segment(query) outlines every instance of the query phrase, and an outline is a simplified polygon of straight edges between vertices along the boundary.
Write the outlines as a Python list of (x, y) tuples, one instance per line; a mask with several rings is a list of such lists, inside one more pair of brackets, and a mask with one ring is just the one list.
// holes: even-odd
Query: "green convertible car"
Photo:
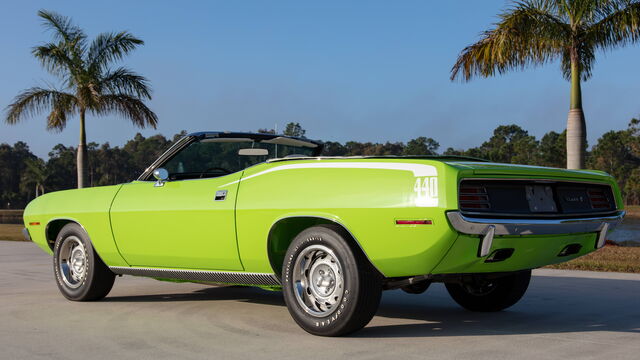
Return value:
[(78, 301), (99, 300), (109, 293), (116, 275), (134, 275), (174, 281), (257, 286), (270, 289), (281, 289), (292, 317), (306, 332), (330, 337), (349, 333), (364, 327), (376, 313), (383, 290), (400, 288), (409, 293), (423, 293), (432, 282), (443, 282), (455, 302), (472, 311), (499, 311), (516, 303), (526, 292), (533, 268), (569, 260), (603, 247), (607, 232), (620, 223), (624, 215), (621, 196), (615, 180), (605, 173), (491, 163), (471, 158), (443, 156), (403, 156), (321, 157), (322, 143), (306, 139), (266, 134), (218, 132), (201, 132), (188, 135), (176, 143), (144, 171), (136, 181), (119, 185), (55, 192), (37, 198), (25, 208), (25, 236), (53, 256), (53, 267), (58, 286), (65, 298)]

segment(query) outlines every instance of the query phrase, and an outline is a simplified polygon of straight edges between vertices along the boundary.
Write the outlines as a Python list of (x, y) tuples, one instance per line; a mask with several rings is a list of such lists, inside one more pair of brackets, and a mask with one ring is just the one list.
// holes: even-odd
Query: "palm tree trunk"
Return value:
[(87, 155), (86, 142), (85, 119), (85, 109), (80, 109), (80, 141), (78, 146), (77, 155), (77, 178), (78, 188), (83, 188), (86, 184), (86, 173)]
[(567, 121), (567, 135), (566, 139), (567, 153), (567, 169), (585, 169), (586, 130), (586, 125), (582, 105), (581, 83), (580, 72), (577, 61), (572, 61), (571, 72), (572, 76), (571, 81), (571, 97), (570, 108)]

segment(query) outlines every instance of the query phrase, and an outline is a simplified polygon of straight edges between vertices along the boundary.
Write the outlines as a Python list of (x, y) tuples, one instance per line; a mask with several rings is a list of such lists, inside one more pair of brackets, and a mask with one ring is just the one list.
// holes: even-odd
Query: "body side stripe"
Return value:
[(268, 169), (226, 184), (218, 186), (223, 187), (239, 182), (245, 181), (258, 176), (273, 172), (286, 170), (326, 168), (335, 169), (377, 169), (388, 170), (411, 171), (415, 177), (437, 176), (437, 171), (435, 167), (431, 165), (407, 163), (375, 162), (320, 162), (316, 163), (289, 164), (275, 167)]

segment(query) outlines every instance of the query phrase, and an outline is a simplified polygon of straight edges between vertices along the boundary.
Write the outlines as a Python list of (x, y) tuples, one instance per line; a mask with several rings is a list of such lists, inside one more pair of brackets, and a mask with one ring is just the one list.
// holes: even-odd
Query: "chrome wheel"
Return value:
[(66, 286), (75, 289), (80, 287), (84, 282), (86, 277), (88, 261), (85, 247), (82, 241), (77, 236), (69, 236), (63, 240), (58, 253), (58, 264), (60, 277)]
[(292, 279), (296, 299), (300, 305), (308, 314), (318, 317), (324, 317), (333, 313), (337, 308), (343, 296), (344, 290), (344, 276), (341, 264), (332, 250), (325, 246), (321, 245), (311, 245), (303, 250), (298, 256), (295, 262)]

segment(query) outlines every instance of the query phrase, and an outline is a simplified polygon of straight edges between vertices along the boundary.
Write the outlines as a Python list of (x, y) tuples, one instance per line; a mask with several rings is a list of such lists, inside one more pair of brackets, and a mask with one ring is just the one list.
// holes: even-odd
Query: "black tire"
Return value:
[[(366, 326), (375, 314), (380, 301), (382, 289), (382, 278), (378, 271), (373, 267), (359, 249), (352, 248), (348, 241), (350, 235), (339, 226), (329, 224), (312, 227), (301, 232), (291, 243), (286, 253), (282, 273), (283, 294), (289, 312), (298, 325), (311, 334), (323, 336), (342, 336), (358, 330)], [(298, 286), (297, 278), (304, 278), (305, 274), (310, 278), (323, 280), (307, 287)], [(327, 294), (328, 302), (315, 302), (309, 299), (318, 294)], [(336, 286), (331, 290), (331, 275)], [(301, 266), (311, 267), (303, 272)], [(327, 275), (327, 281), (321, 274)], [(322, 283), (326, 292), (322, 292)], [(308, 306), (304, 302), (315, 304)], [(322, 265), (325, 269), (323, 274)]]
[[(62, 228), (55, 241), (53, 263), (56, 282), (63, 296), (70, 300), (77, 301), (92, 301), (104, 298), (110, 291), (114, 283), (115, 275), (103, 262), (94, 250), (87, 234), (81, 226), (75, 223), (69, 223)], [(82, 262), (82, 271), (74, 272), (69, 268), (74, 268), (72, 256), (78, 263)]]
[(507, 308), (517, 303), (525, 293), (530, 282), (531, 274), (531, 270), (522, 271), (494, 279), (489, 279), (481, 277), (476, 277), (474, 281), (462, 283), (447, 283), (446, 287), (450, 295), (459, 305), (468, 310), (479, 312), (496, 312)]
[(409, 294), (421, 294), (425, 292), (429, 287), (431, 285), (431, 281), (422, 281), (420, 282), (404, 286), (401, 289), (405, 292)]

